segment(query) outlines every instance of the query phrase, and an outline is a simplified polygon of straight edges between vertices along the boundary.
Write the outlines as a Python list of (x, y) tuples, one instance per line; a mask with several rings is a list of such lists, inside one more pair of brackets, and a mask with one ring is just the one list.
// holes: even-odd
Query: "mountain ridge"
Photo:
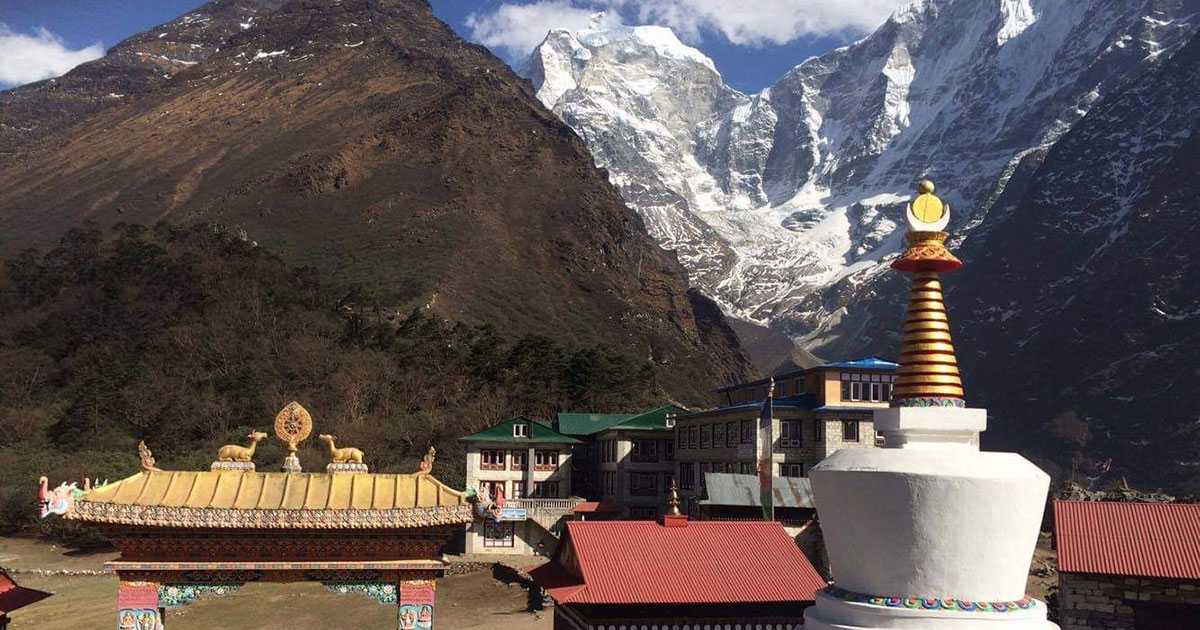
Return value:
[[(575, 134), (541, 106), (525, 84), (484, 48), (463, 41), (418, 0), (294, 1), (256, 17), (249, 29), (228, 19), (219, 26), (231, 34), (208, 55), (141, 94), (65, 124), (53, 138), (30, 141), (0, 162), (0, 171), (15, 184), (0, 192), (0, 218), (9, 228), (0, 240), (0, 253), (11, 255), (29, 245), (51, 242), (67, 228), (88, 221), (102, 227), (123, 223), (223, 223), (268, 247), (290, 263), (315, 267), (338, 285), (358, 284), (397, 312), (417, 307), (454, 321), (493, 325), (506, 334), (552, 334), (570, 342), (617, 344), (665, 369), (670, 388), (703, 399), (705, 386), (747, 376), (751, 369), (719, 311), (689, 287), (678, 263), (646, 236), (640, 222), (598, 170)], [(157, 39), (153, 29), (132, 41)], [(84, 77), (103, 63), (77, 70)]]

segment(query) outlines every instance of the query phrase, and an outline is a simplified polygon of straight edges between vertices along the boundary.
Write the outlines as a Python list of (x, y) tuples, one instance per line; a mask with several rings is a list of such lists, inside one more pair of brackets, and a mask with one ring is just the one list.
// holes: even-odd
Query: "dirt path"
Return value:
[[(329, 628), (395, 629), (396, 607), (381, 605), (362, 597), (335, 595), (317, 583), (251, 584), (224, 598), (203, 599), (181, 609), (168, 611), (164, 626), (170, 630), (323, 630)], [(63, 549), (27, 540), (0, 538), (0, 566), (15, 570), (15, 577), (20, 584), (54, 593), (54, 597), (13, 613), (11, 630), (73, 630), (115, 627), (116, 575), (65, 575), (58, 572), (96, 572), (116, 554), (65, 555)], [(518, 585), (507, 585), (492, 578), (490, 571), (484, 571), (439, 579), (435, 612), (435, 627), (455, 629), (486, 628), (490, 630), (549, 630), (552, 625), (549, 613), (526, 613), (527, 592)]]

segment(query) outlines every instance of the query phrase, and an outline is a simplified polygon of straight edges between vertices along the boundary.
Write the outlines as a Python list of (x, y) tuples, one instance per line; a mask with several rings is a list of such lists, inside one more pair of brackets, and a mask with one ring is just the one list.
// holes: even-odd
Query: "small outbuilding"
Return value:
[(565, 536), (551, 562), (530, 571), (555, 604), (554, 630), (584, 630), (592, 628), (660, 629), (743, 627), (779, 630), (803, 628), (803, 611), (814, 603), (815, 592), (827, 586), (778, 521), (691, 522), (684, 516), (667, 514), (656, 521), (574, 521), (567, 523)]
[(1200, 627), (1200, 504), (1132, 503), (1077, 501), (1054, 501), (1055, 541), (1058, 554), (1060, 623), (1063, 630), (1118, 629), (1143, 630), (1195, 630)]

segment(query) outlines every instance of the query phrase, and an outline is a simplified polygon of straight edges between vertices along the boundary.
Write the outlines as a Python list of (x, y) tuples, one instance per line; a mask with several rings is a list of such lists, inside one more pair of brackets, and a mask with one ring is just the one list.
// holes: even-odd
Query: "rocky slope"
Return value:
[(962, 355), (962, 365), (981, 402), (993, 410), (992, 434), (1007, 445), (1060, 453), (1065, 446), (1091, 460), (1113, 458), (1116, 468), (1134, 480), (1151, 480), (1191, 494), (1200, 491), (1200, 372), (1195, 358), (1200, 355), (1200, 227), (1194, 217), (1200, 186), (1200, 43), (1198, 36), (1159, 67), (1101, 101), (1054, 145), (1022, 193), (993, 209), (988, 230), (973, 234), (961, 251), (972, 263), (950, 281), (949, 305), (961, 327), (960, 342), (964, 348), (983, 350)]
[(129, 100), (170, 82), (174, 74), (187, 69), (217, 52), (226, 41), (238, 33), (251, 28), (257, 19), (283, 5), (288, 0), (240, 0), (232, 3), (216, 0), (165, 24), (122, 41), (109, 50), (104, 57), (81, 66), (64, 76), (0, 92), (0, 155), (13, 153), (23, 146), (65, 129), (95, 113)]
[(864, 40), (802, 63), (761, 94), (741, 94), (725, 85), (709, 60), (659, 27), (594, 28), (577, 33), (553, 31), (531, 56), (527, 70), (542, 100), (586, 140), (594, 155), (661, 244), (677, 252), (694, 281), (734, 316), (781, 329), (810, 349), (827, 356), (888, 352), (894, 347), (903, 285), (883, 270), (900, 245), (897, 218), (917, 176), (934, 177), (957, 213), (954, 229), (959, 239), (989, 230), (991, 208), (1011, 188), (1015, 195), (1049, 148), (1105, 96), (1175, 52), (1196, 31), (1197, 0), (922, 0), (902, 9)]
[[(592, 160), (580, 139), (541, 105), (526, 84), (487, 51), (460, 39), (419, 0), (328, 0), (291, 2), (275, 10), (265, 0), (239, 0), (212, 5), (119, 45), (108, 58), (84, 66), (57, 80), (5, 95), (30, 111), (61, 104), (45, 128), (9, 142), (10, 154), (0, 157), (0, 175), (7, 184), (0, 192), (0, 255), (54, 240), (67, 228), (82, 223), (220, 222), (297, 264), (312, 265), (340, 284), (356, 283), (395, 309), (424, 308), (452, 320), (492, 324), (505, 333), (545, 332), (572, 344), (611, 343), (660, 364), (675, 391), (743, 377), (750, 371), (734, 335), (713, 303), (690, 289), (676, 259), (655, 245)], [(154, 78), (150, 67), (120, 61), (161, 41), (200, 42), (195, 58), (178, 57), (174, 47), (161, 54), (180, 63)], [(96, 106), (95, 94), (111, 92), (127, 95)]]

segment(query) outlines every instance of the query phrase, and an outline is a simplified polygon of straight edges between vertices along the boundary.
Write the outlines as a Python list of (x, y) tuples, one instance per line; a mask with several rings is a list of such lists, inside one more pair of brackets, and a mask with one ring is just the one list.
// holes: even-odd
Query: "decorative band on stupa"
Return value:
[(934, 195), (934, 184), (927, 179), (919, 183), (917, 198), (909, 205), (906, 214), (909, 231), (905, 236), (909, 246), (891, 266), (895, 270), (913, 275), (911, 295), (903, 329), (899, 371), (892, 395), (894, 405), (902, 407), (964, 407), (964, 393), (949, 327), (939, 274), (956, 270), (963, 265), (944, 245), (948, 235), (944, 230), (949, 223), (950, 207)]

